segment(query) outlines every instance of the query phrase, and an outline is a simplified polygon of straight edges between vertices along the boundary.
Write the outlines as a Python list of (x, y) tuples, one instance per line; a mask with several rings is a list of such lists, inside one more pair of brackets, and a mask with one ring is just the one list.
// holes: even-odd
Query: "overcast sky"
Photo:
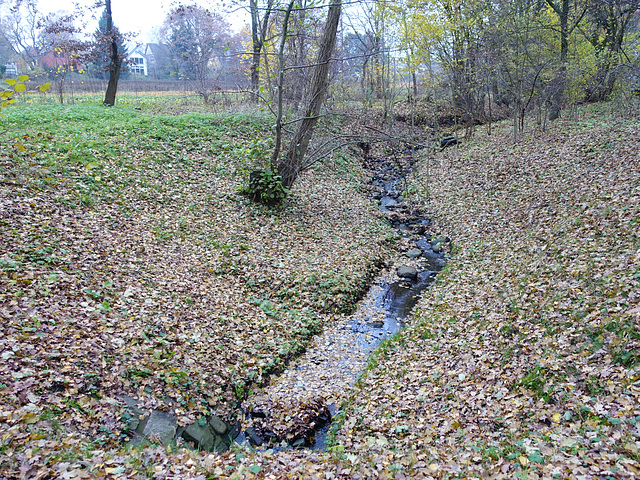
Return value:
[[(136, 32), (140, 34), (137, 38), (138, 42), (150, 42), (155, 40), (152, 32), (154, 28), (161, 25), (167, 13), (177, 2), (173, 0), (111, 0), (114, 24), (123, 32)], [(39, 0), (39, 8), (46, 13), (56, 12), (62, 10), (72, 12), (74, 3), (78, 3), (82, 6), (92, 5), (95, 0)], [(224, 15), (236, 31), (239, 31), (245, 21), (245, 16), (241, 11), (233, 15)], [(201, 0), (186, 0), (183, 4), (191, 4), (196, 3), (208, 8), (215, 13), (223, 13), (220, 7), (216, 8), (214, 3)], [(89, 22), (88, 31), (92, 32), (97, 26), (97, 21), (86, 18)], [(101, 15), (101, 11), (96, 14)]]

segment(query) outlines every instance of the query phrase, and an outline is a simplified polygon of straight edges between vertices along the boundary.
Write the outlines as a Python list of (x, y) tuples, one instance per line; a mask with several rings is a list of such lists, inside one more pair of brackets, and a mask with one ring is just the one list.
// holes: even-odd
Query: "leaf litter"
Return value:
[[(187, 213), (198, 192), (192, 188), (197, 179), (174, 195), (192, 196), (174, 206), (158, 205), (136, 180), (130, 218), (122, 215), (110, 201), (79, 209), (52, 207), (50, 196), (26, 182), (20, 186), (20, 170), (2, 186), (3, 211), (14, 209), (2, 219), (3, 312), (2, 359), (2, 407), (4, 468), (19, 469), (22, 477), (39, 478), (64, 474), (69, 478), (153, 476), (157, 478), (461, 478), (471, 476), (538, 478), (632, 478), (640, 471), (638, 308), (640, 280), (638, 123), (599, 106), (582, 109), (578, 119), (559, 121), (514, 146), (505, 125), (489, 137), (480, 133), (466, 145), (425, 158), (413, 181), (414, 201), (433, 214), (438, 230), (452, 239), (451, 261), (416, 307), (409, 328), (381, 346), (344, 404), (329, 451), (259, 451), (238, 447), (222, 455), (154, 445), (126, 452), (103, 432), (119, 430), (115, 392), (135, 390), (150, 408), (173, 396), (166, 408), (182, 405), (185, 419), (202, 411), (190, 390), (155, 373), (188, 367), (189, 379), (212, 394), (214, 408), (221, 410), (233, 392), (212, 386), (261, 373), (260, 362), (277, 358), (272, 351), (290, 338), (277, 330), (290, 322), (307, 329), (306, 314), (325, 324), (350, 294), (340, 287), (347, 269), (353, 286), (366, 278), (386, 232), (368, 201), (354, 194), (353, 186), (324, 172), (311, 173), (293, 194), (291, 210), (276, 215), (260, 214), (240, 201), (231, 203), (229, 180), (203, 174), (211, 190), (228, 195), (213, 201), (198, 199), (199, 215)], [(215, 231), (222, 247), (209, 248), (181, 235), (178, 219), (187, 216), (186, 230), (200, 222)], [(332, 272), (329, 292), (319, 293), (315, 288)], [(343, 219), (354, 201), (362, 214)], [(31, 238), (50, 229), (45, 241)], [(213, 278), (202, 271), (224, 269)], [(198, 164), (206, 172), (213, 162)], [(304, 247), (290, 255), (290, 246)], [(328, 293), (344, 295), (337, 302)], [(233, 208), (246, 213), (240, 220)]]
[[(386, 248), (388, 229), (365, 197), (356, 193), (355, 183), (362, 175), (355, 164), (307, 174), (284, 209), (277, 212), (254, 206), (235, 191), (269, 145), (255, 144), (256, 131), (269, 129), (266, 122), (217, 116), (167, 117), (80, 107), (11, 112), (16, 116), (3, 138), (0, 222), (2, 319), (0, 378), (4, 452), (3, 469), (25, 468), (29, 475), (46, 477), (68, 449), (94, 466), (101, 452), (117, 451), (127, 434), (122, 420), (126, 412), (118, 398), (124, 394), (137, 398), (143, 410), (160, 409), (175, 411), (180, 425), (192, 423), (201, 416), (215, 414), (231, 420), (247, 390), (261, 383), (304, 347), (316, 331), (358, 295)], [(32, 124), (33, 116), (45, 115), (49, 121)], [(61, 441), (72, 437), (73, 449)], [(85, 446), (92, 454), (76, 452)]]
[(361, 452), (358, 463), (382, 474), (411, 477), (459, 477), (487, 475), (502, 477), (632, 478), (638, 474), (638, 435), (640, 379), (638, 315), (632, 314), (640, 296), (640, 179), (637, 153), (640, 149), (637, 119), (620, 118), (585, 108), (579, 120), (556, 122), (547, 133), (532, 132), (529, 138), (513, 146), (506, 130), (491, 137), (480, 135), (465, 148), (441, 152), (430, 168), (415, 176), (416, 202), (422, 202), (454, 244), (451, 262), (416, 309), (414, 325), (383, 350), (358, 384), (335, 441), (350, 452)]

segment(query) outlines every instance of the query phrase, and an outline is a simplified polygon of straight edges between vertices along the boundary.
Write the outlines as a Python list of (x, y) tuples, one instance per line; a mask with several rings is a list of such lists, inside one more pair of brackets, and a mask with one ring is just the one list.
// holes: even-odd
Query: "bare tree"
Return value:
[(308, 94), (308, 89), (311, 84), (311, 68), (296, 68), (300, 66), (312, 64), (315, 52), (315, 48), (322, 26), (322, 18), (316, 11), (309, 0), (297, 0), (296, 9), (292, 12), (291, 25), (286, 55), (287, 61), (287, 66), (290, 70), (285, 87), (287, 100), (292, 101), (293, 111), (299, 113), (302, 103)]
[(314, 69), (307, 106), (303, 117), (289, 144), (289, 147), (284, 158), (280, 157), (278, 165), (278, 172), (282, 179), (282, 183), (285, 188), (291, 187), (305, 166), (305, 155), (313, 135), (314, 128), (317, 123), (321, 108), (326, 97), (329, 84), (329, 70), (331, 58), (334, 49), (341, 11), (342, 4), (341, 0), (333, 0), (330, 5)]
[(378, 8), (378, 4), (365, 2), (359, 15), (347, 17), (345, 21), (352, 31), (347, 35), (347, 54), (361, 69), (359, 75), (361, 91), (365, 98), (372, 97), (380, 99), (384, 97), (384, 68), (386, 52), (385, 41), (384, 8)]
[[(256, 170), (251, 173), (247, 192), (252, 199), (271, 205), (281, 203), (300, 173), (317, 160), (306, 161), (306, 154), (325, 99), (330, 82), (329, 77), (330, 64), (335, 45), (342, 4), (341, 0), (332, 0), (329, 7), (323, 32), (319, 43), (316, 61), (310, 65), (300, 65), (288, 67), (285, 64), (285, 54), (289, 31), (289, 23), (297, 0), (290, 0), (283, 12), (282, 28), (277, 55), (276, 107), (275, 142), (270, 161), (271, 166), (264, 170)], [(284, 120), (284, 102), (285, 74), (286, 70), (295, 70), (299, 68), (312, 68), (313, 72), (303, 117), (286, 122)], [(282, 153), (284, 126), (294, 124), (299, 125), (293, 134), (286, 152)]]
[(104, 105), (109, 106), (114, 106), (116, 97), (118, 83), (122, 67), (122, 63), (123, 59), (118, 50), (118, 45), (117, 30), (114, 29), (113, 25), (111, 4), (111, 0), (105, 0), (106, 18), (106, 33), (109, 43), (110, 64), (109, 65), (109, 79), (106, 92), (105, 94)]
[(184, 80), (196, 80), (198, 87), (198, 92), (203, 98), (206, 104), (214, 88), (210, 81), (211, 73), (214, 62), (221, 62), (224, 51), (231, 39), (230, 26), (221, 16), (196, 5), (180, 6), (170, 12), (165, 20), (162, 31), (162, 37), (169, 51), (175, 70), (175, 75)]
[(254, 100), (258, 101), (258, 97), (260, 77), (260, 61), (262, 50), (264, 46), (270, 18), (274, 4), (274, 0), (267, 0), (262, 12), (258, 5), (258, 0), (249, 0), (249, 6), (251, 18), (252, 59), (251, 68), (251, 88)]
[(40, 38), (40, 28), (44, 20), (38, 8), (37, 0), (14, 0), (10, 2), (5, 2), (8, 6), (8, 14), (0, 20), (0, 24), (1, 34), (12, 47), (15, 54), (20, 54), (27, 60), (29, 68), (32, 69), (36, 67), (43, 52), (43, 44)]

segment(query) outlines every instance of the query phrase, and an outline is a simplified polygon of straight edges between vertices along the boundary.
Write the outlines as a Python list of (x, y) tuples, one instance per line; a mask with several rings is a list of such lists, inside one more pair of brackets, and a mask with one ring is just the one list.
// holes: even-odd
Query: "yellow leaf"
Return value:
[(27, 413), (23, 418), (23, 423), (28, 424), (35, 424), (38, 420), (38, 419), (36, 415), (32, 413)]
[(19, 83), (20, 82), (24, 82), (28, 80), (29, 80), (29, 76), (27, 75), (23, 75), (18, 78)]
[(52, 84), (50, 83), (46, 83), (39, 87), (39, 89), (41, 92), (45, 92), (50, 89)]
[(20, 93), (25, 92), (27, 89), (26, 85), (22, 83), (15, 85), (14, 91)]
[(552, 415), (552, 418), (555, 423), (559, 423), (561, 419), (561, 417), (560, 413), (557, 412)]
[(118, 467), (109, 467), (105, 468), (105, 473), (110, 474), (117, 475), (123, 473), (125, 470), (126, 469), (122, 466)]
[(6, 83), (11, 86), (15, 85), (17, 82), (16, 80), (12, 79), (6, 79), (5, 82)]
[(528, 458), (524, 456), (520, 456), (518, 460), (522, 466), (523, 467), (525, 467), (530, 463)]

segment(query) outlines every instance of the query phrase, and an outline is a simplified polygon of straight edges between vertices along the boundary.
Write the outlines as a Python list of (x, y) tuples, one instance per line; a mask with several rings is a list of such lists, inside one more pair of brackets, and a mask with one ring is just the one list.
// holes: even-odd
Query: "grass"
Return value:
[[(230, 105), (237, 104), (245, 99), (243, 94), (225, 93), (211, 96), (215, 103), (205, 104), (200, 96), (185, 91), (168, 91), (164, 92), (119, 92), (116, 98), (116, 108), (135, 108), (160, 113), (182, 114), (188, 112), (194, 112), (209, 113), (213, 111), (228, 110)], [(69, 84), (67, 83), (63, 106), (72, 107), (79, 105), (88, 105), (92, 106), (101, 105), (104, 98), (104, 93), (71, 93)], [(19, 105), (23, 106), (30, 105), (44, 106), (49, 105), (59, 105), (59, 96), (55, 94), (40, 95), (34, 92), (21, 95), (18, 99)]]
[[(236, 416), (238, 403), (305, 348), (313, 334), (355, 298), (385, 252), (387, 228), (374, 214), (373, 205), (354, 188), (364, 174), (352, 157), (340, 158), (345, 171), (318, 168), (303, 176), (282, 209), (271, 209), (254, 205), (236, 192), (250, 170), (263, 164), (271, 149), (270, 121), (260, 114), (158, 113), (159, 105), (140, 111), (127, 106), (108, 108), (89, 103), (71, 105), (21, 105), (7, 110), (0, 134), (0, 205), (7, 214), (0, 223), (0, 283), (3, 302), (0, 349), (20, 353), (4, 355), (0, 362), (1, 398), (4, 406), (0, 423), (24, 443), (30, 441), (25, 425), (31, 418), (17, 392), (28, 392), (32, 409), (41, 414), (54, 405), (64, 413), (56, 418), (42, 415), (43, 428), (53, 428), (84, 439), (99, 435), (104, 449), (119, 448), (117, 431), (124, 427), (116, 396), (124, 392), (156, 407), (169, 401), (184, 425), (204, 415)], [(42, 447), (34, 464), (58, 456)], [(98, 428), (108, 424), (109, 435)], [(354, 208), (345, 211), (345, 201)]]

